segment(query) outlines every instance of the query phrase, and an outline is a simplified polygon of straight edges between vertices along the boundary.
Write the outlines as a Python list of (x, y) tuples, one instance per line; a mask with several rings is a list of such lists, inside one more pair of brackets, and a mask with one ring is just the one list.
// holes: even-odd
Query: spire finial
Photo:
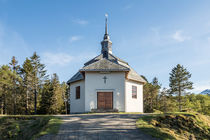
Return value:
[(108, 14), (106, 12), (105, 17), (106, 17), (105, 22), (105, 34), (108, 34), (107, 23), (108, 25), (107, 21), (108, 23)]

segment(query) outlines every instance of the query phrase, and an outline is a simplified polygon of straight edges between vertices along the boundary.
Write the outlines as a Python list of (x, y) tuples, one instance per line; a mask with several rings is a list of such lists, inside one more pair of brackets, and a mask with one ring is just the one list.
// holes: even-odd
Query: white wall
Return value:
[[(126, 103), (126, 107), (125, 111), (128, 112), (143, 112), (143, 85), (139, 83), (128, 80), (127, 79), (125, 83), (126, 87), (125, 86), (126, 90), (126, 100), (125, 105)], [(132, 85), (135, 86), (137, 86), (137, 96), (136, 100), (135, 98), (132, 98)]]
[[(104, 73), (94, 72), (86, 72), (85, 75), (85, 97), (86, 95), (85, 104), (85, 111), (87, 112), (92, 110), (90, 109), (97, 109), (97, 92), (104, 91), (104, 92), (109, 91), (113, 92), (113, 109), (117, 109), (120, 111), (125, 111), (125, 72), (114, 72), (103, 74)], [(106, 76), (107, 78), (106, 83), (105, 85), (103, 77)]]
[[(70, 84), (70, 112), (73, 113), (81, 112), (85, 112), (85, 84), (84, 80), (76, 82)], [(76, 87), (79, 86), (80, 86), (80, 99), (76, 99)]]

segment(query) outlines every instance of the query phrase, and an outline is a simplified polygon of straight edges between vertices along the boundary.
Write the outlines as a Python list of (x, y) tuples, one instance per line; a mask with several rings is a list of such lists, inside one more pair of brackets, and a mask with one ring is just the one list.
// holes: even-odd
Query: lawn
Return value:
[(43, 135), (48, 134), (55, 134), (58, 132), (60, 124), (61, 124), (61, 119), (57, 117), (45, 115), (34, 115), (36, 116), (28, 115), (13, 115), (9, 116), (0, 116), (0, 138), (1, 140), (12, 139), (18, 139), (25, 140), (34, 139)]
[(164, 140), (175, 139), (181, 139), (179, 140), (186, 139), (194, 139), (192, 138), (199, 139), (210, 139), (210, 117), (196, 113), (169, 113), (165, 114), (152, 114), (148, 116), (144, 116), (140, 118), (139, 119), (136, 123), (137, 127), (142, 131), (154, 137), (159, 138)]

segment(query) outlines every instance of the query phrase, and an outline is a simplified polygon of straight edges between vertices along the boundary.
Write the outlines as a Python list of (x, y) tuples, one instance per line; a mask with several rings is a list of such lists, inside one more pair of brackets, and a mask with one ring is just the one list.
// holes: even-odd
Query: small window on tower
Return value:
[(132, 86), (132, 98), (135, 98), (136, 100), (137, 96), (137, 86)]
[(76, 99), (80, 99), (80, 86), (77, 86), (76, 89)]

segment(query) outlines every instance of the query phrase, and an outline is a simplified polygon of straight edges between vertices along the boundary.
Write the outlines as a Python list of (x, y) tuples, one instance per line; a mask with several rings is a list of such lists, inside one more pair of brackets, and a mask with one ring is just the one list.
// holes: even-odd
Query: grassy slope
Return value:
[(5, 139), (20, 139), (24, 140), (33, 139), (42, 135), (47, 134), (52, 134), (57, 133), (59, 129), (59, 125), (61, 124), (61, 120), (59, 118), (51, 116), (42, 116), (38, 115), (34, 116), (27, 115), (17, 115), (15, 116), (4, 116), (0, 117), (0, 139), (4, 140)]
[(144, 116), (140, 118), (137, 122), (137, 127), (146, 133), (155, 137), (166, 140), (169, 139), (188, 139), (194, 137), (198, 139), (210, 139), (210, 134), (209, 136), (210, 128), (210, 121), (209, 116), (205, 116), (200, 114), (190, 113), (169, 113), (167, 114), (155, 114), (148, 116)]

